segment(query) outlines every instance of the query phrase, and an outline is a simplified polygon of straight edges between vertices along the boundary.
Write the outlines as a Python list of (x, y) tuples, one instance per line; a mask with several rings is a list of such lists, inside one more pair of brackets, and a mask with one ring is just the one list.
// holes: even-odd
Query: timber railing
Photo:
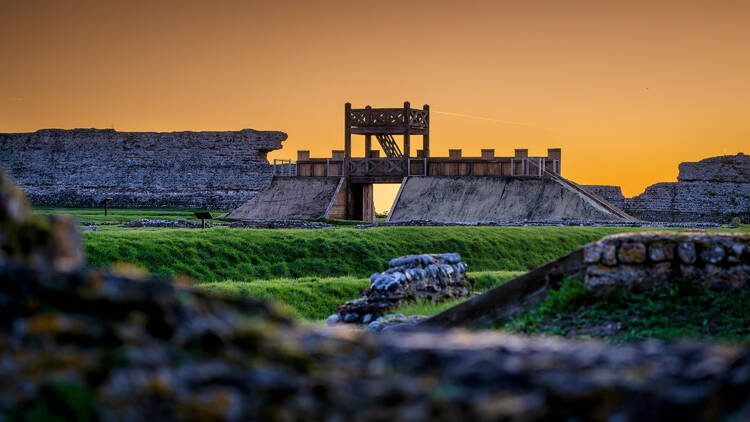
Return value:
[(293, 163), (291, 159), (274, 159), (273, 168), (273, 176), (297, 176), (297, 164)]
[(408, 109), (408, 119), (405, 118), (406, 113), (404, 108), (366, 108), (364, 109), (351, 109), (349, 113), (349, 122), (352, 127), (397, 127), (404, 128), (408, 127), (418, 129), (423, 129), (429, 127), (429, 111), (425, 110), (413, 109)]

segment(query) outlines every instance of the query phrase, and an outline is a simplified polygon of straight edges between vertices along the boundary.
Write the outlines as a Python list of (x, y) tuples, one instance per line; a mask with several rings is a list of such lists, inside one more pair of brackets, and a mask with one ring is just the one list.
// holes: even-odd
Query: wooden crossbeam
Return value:
[(377, 134), (375, 135), (383, 150), (387, 157), (392, 158), (402, 158), (403, 154), (395, 140), (391, 134)]

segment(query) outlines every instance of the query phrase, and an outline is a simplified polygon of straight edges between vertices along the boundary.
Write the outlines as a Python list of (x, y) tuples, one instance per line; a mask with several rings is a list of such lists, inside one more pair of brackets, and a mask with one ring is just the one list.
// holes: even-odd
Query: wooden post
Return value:
[(351, 157), (351, 121), (350, 117), (351, 109), (351, 103), (347, 102), (345, 105), (345, 138), (344, 169), (344, 175), (347, 176), (349, 175), (349, 160)]
[(346, 219), (351, 219), (351, 206), (352, 202), (351, 183), (349, 183), (349, 159), (351, 155), (351, 103), (347, 102), (345, 105), (345, 149), (342, 173), (345, 179), (346, 189), (345, 202), (344, 206)]
[(403, 151), (405, 162), (407, 175), (409, 172), (409, 168), (410, 164), (409, 160), (410, 156), (410, 104), (407, 100), (404, 103), (404, 151)]
[(410, 104), (407, 100), (404, 104), (404, 126), (405, 124), (404, 133), (404, 156), (409, 159), (410, 153), (410, 123), (409, 125), (410, 120), (409, 116), (410, 112)]
[(422, 107), (426, 114), (425, 119), (426, 123), (426, 127), (425, 132), (423, 136), (423, 155), (425, 163), (425, 168), (424, 175), (428, 176), (428, 163), (430, 155), (429, 130), (430, 125), (429, 120), (430, 122), (429, 110), (430, 108), (428, 104), (426, 104)]
[[(368, 159), (370, 158), (371, 146), (371, 141), (372, 135), (370, 134), (366, 134), (365, 137), (365, 151), (364, 156), (367, 160)], [(367, 105), (366, 107), (367, 111), (371, 109), (371, 106)]]

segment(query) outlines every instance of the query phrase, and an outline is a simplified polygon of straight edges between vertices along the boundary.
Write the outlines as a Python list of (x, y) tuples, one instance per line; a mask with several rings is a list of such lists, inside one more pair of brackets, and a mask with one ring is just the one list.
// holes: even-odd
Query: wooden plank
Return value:
[(458, 305), (429, 318), (418, 325), (424, 327), (478, 327), (489, 326), (521, 313), (531, 308), (545, 297), (549, 288), (559, 286), (559, 282), (565, 277), (571, 276), (581, 272), (585, 266), (583, 262), (583, 250), (582, 248), (528, 272), (512, 280)]
[(390, 209), (387, 218), (386, 216), (386, 221), (391, 221), (391, 218), (398, 202), (399, 202), (403, 189), (408, 179), (408, 177), (404, 177), (401, 181), (401, 183), (399, 189)]
[[(333, 208), (339, 198), (342, 187), (345, 182), (345, 178), (341, 177), (338, 184), (334, 194), (324, 214), (324, 218), (335, 218), (340, 219), (345, 216), (345, 212), (342, 212), (342, 210), (336, 210), (332, 212)], [(339, 207), (343, 208), (345, 201), (343, 197), (339, 202)], [(336, 215), (334, 217), (330, 215)]]

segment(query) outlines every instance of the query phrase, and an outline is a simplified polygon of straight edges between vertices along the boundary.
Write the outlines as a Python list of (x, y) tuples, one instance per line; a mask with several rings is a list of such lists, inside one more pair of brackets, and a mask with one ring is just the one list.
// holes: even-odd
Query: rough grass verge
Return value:
[(738, 292), (719, 292), (682, 284), (674, 284), (668, 289), (649, 292), (629, 292), (619, 290), (602, 297), (595, 297), (587, 292), (581, 278), (572, 278), (564, 281), (560, 288), (549, 292), (548, 297), (536, 307), (502, 324), (499, 328), (520, 332), (536, 334), (546, 333), (568, 337), (598, 337), (614, 343), (630, 342), (651, 338), (667, 340), (686, 338), (709, 341), (747, 342), (750, 338), (750, 313), (746, 312), (750, 304), (750, 289), (744, 289)]
[[(215, 294), (248, 297), (278, 302), (285, 306), (291, 314), (299, 318), (310, 320), (322, 320), (336, 311), (336, 307), (360, 296), (361, 291), (369, 285), (368, 278), (344, 277), (325, 278), (307, 277), (296, 279), (283, 279), (244, 281), (228, 280), (224, 281), (198, 284), (197, 287)], [(520, 272), (504, 271), (494, 272), (471, 272), (466, 276), (476, 278), (475, 291), (482, 292), (507, 281), (521, 274)], [(405, 305), (392, 312), (410, 315), (431, 315), (467, 299), (467, 297), (434, 304), (422, 302)]]
[(452, 252), (459, 252), (471, 271), (525, 271), (570, 252), (585, 244), (610, 234), (633, 230), (624, 228), (564, 227), (453, 227), (388, 227), (368, 229), (356, 229), (343, 227), (312, 230), (288, 229), (270, 230), (215, 228), (204, 230), (176, 229), (84, 232), (84, 242), (88, 265), (107, 267), (119, 262), (138, 265), (159, 276), (187, 275), (201, 281), (245, 281), (262, 279), (316, 277), (367, 277), (374, 272), (384, 270), (391, 258), (410, 254)]

